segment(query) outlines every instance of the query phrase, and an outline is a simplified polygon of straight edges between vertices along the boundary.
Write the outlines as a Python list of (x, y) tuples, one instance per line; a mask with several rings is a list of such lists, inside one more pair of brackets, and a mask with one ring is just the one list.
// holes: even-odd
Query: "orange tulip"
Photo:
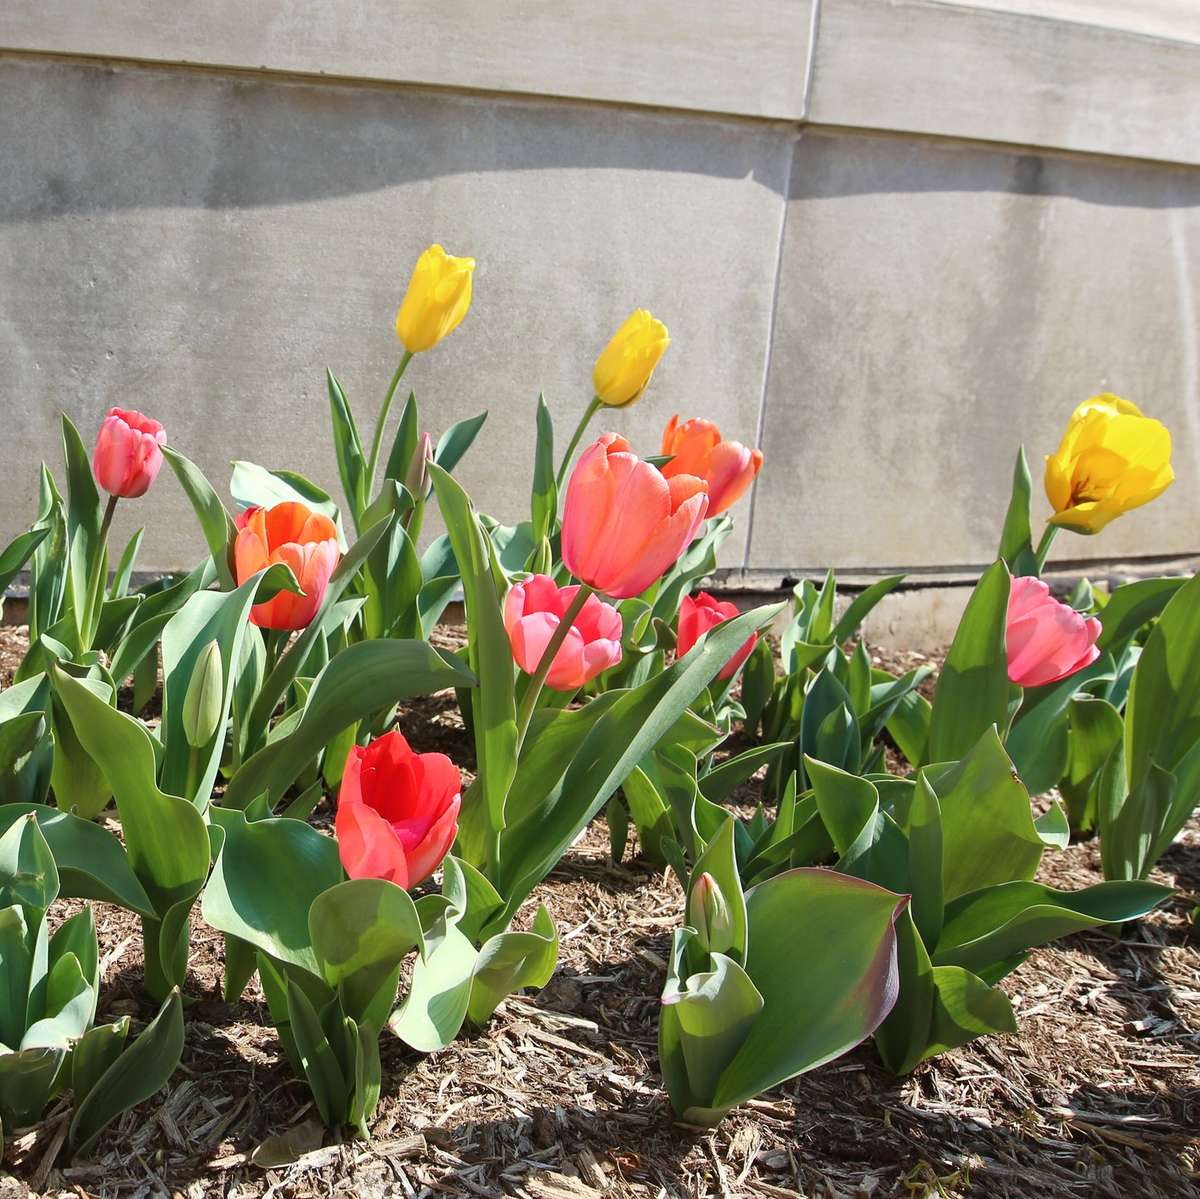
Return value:
[(729, 508), (744, 494), (762, 467), (763, 455), (759, 449), (749, 449), (740, 442), (722, 439), (718, 427), (711, 421), (695, 418), (679, 423), (679, 417), (673, 415), (664, 432), (661, 453), (673, 457), (662, 469), (665, 476), (669, 478), (682, 474), (695, 475), (707, 481), (709, 498), (709, 516), (715, 516)]
[(284, 502), (267, 509), (255, 506), (240, 515), (237, 522), (239, 529), (234, 548), (236, 574), (239, 585), (270, 565), (281, 561), (290, 567), (304, 593), (300, 596), (285, 591), (251, 609), (251, 621), (260, 627), (279, 630), (296, 630), (306, 627), (316, 614), (340, 555), (335, 526), (329, 518), (298, 502)]
[(567, 488), (562, 526), (562, 560), (575, 577), (614, 599), (637, 596), (673, 565), (693, 539), (709, 507), (704, 480), (683, 473), (667, 479), (659, 469), (633, 455), (627, 442), (615, 433), (606, 433), (585, 450), (574, 468)]

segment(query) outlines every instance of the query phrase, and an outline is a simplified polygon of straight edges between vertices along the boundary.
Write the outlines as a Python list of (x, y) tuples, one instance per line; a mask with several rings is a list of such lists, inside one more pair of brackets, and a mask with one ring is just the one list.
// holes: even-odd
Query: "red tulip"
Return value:
[[(621, 660), (622, 619), (616, 608), (591, 594), (575, 618), (563, 644), (556, 654), (545, 682), (551, 689), (572, 692)], [(535, 673), (547, 645), (579, 590), (576, 586), (558, 587), (549, 575), (536, 575), (512, 586), (504, 600), (504, 621), (517, 665), (528, 674)]]
[[(701, 636), (713, 628), (738, 615), (737, 606), (730, 601), (718, 601), (708, 593), (698, 592), (695, 597), (685, 596), (682, 602), (678, 622), (677, 653), (681, 658), (694, 646)], [(740, 669), (754, 648), (758, 636), (755, 632), (735, 652), (719, 673), (719, 679), (729, 679)]]
[(1007, 617), (1007, 658), (1009, 679), (1023, 687), (1043, 686), (1070, 676), (1095, 661), (1101, 654), (1095, 643), (1101, 631), (1101, 622), (1094, 617), (1086, 618), (1067, 605), (1052, 598), (1047, 584), (1033, 577), (1017, 577), (1012, 580)]
[(693, 418), (680, 424), (677, 416), (673, 415), (664, 432), (661, 451), (663, 455), (672, 455), (672, 460), (664, 465), (663, 474), (669, 478), (682, 474), (696, 475), (708, 483), (709, 516), (716, 516), (730, 507), (744, 494), (762, 467), (763, 455), (759, 449), (749, 449), (740, 442), (722, 439), (718, 427), (708, 420)]
[(234, 552), (237, 581), (239, 585), (267, 566), (281, 561), (290, 567), (304, 593), (300, 595), (284, 592), (251, 608), (251, 621), (260, 627), (279, 630), (294, 630), (306, 627), (315, 616), (340, 556), (335, 527), (330, 519), (298, 502), (284, 502), (267, 509), (253, 506), (239, 516)]
[(114, 407), (109, 410), (100, 428), (93, 456), (93, 472), (100, 487), (112, 496), (124, 498), (137, 498), (146, 493), (164, 463), (161, 448), (166, 442), (166, 434), (162, 424), (138, 412)]
[(562, 528), (562, 559), (573, 575), (608, 596), (619, 599), (637, 596), (674, 564), (693, 539), (709, 508), (704, 480), (682, 473), (668, 480), (659, 469), (633, 455), (627, 442), (615, 433), (606, 433), (584, 451), (574, 468), (567, 487)]
[(440, 753), (415, 754), (402, 734), (394, 729), (365, 747), (354, 746), (347, 757), (338, 798), (336, 833), (341, 861), (350, 878), (382, 878), (407, 889), (427, 879), (449, 851), (456, 835), (462, 779), (451, 759)]

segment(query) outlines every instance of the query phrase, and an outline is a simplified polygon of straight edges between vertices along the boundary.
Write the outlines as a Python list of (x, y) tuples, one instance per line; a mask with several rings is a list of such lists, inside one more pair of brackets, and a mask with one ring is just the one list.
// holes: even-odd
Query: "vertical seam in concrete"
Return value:
[[(792, 140), (786, 166), (786, 176), (781, 201), (781, 211), (771, 305), (769, 309), (755, 445), (761, 449), (764, 441), (768, 389), (781, 283), (782, 265), (787, 220), (790, 203), (790, 187), (796, 147), (802, 135), (799, 131)], [(754, 529), (759, 482), (757, 477), (751, 491), (742, 570), (748, 570)]]
[(822, 0), (811, 0), (809, 37), (801, 102), (801, 121), (807, 121), (811, 105), (811, 94), (815, 65)]

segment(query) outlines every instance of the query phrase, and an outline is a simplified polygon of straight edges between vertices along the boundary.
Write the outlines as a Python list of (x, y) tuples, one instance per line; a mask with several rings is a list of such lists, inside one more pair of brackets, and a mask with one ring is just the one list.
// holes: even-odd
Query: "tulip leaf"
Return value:
[(699, 790), (710, 802), (721, 803), (731, 795), (736, 788), (748, 780), (763, 766), (777, 761), (791, 746), (791, 742), (778, 742), (751, 748), (731, 757), (698, 779)]
[(417, 451), (419, 439), (419, 410), (415, 394), (410, 390), (399, 419), (385, 465), (384, 478), (403, 483), (407, 477), (410, 466)]
[(22, 1128), (39, 1122), (67, 1059), (68, 1051), (61, 1047), (47, 1047), (14, 1052), (0, 1053), (0, 1122), (5, 1130)]
[(61, 895), (114, 903), (138, 914), (152, 918), (156, 914), (150, 900), (134, 872), (118, 839), (108, 830), (93, 822), (49, 806), (23, 803), (0, 804), (0, 835), (22, 816), (34, 813), (51, 851), (59, 873)]
[(119, 1057), (125, 1046), (130, 1025), (130, 1016), (123, 1016), (114, 1023), (93, 1027), (73, 1046), (70, 1059), (71, 1085), (75, 1106), (78, 1108), (100, 1079)]
[(922, 772), (918, 775), (908, 812), (908, 887), (912, 896), (910, 910), (912, 919), (926, 947), (937, 945), (942, 931), (944, 908), (943, 876), (944, 872), (944, 851), (941, 807), (937, 795)]
[(964, 1045), (978, 1036), (999, 1033), (1015, 1033), (1017, 1028), (1012, 1006), (1006, 994), (998, 987), (989, 985), (976, 975), (961, 967), (941, 965), (932, 967), (933, 999), (928, 1039), (922, 1058), (929, 1058), (947, 1050)]
[(805, 763), (820, 816), (839, 855), (845, 855), (860, 836), (864, 828), (878, 814), (879, 798), (876, 787), (868, 780), (806, 756)]
[(423, 642), (403, 640), (375, 640), (350, 645), (337, 654), (314, 680), (297, 723), (289, 732), (270, 741), (242, 765), (223, 796), (222, 806), (241, 809), (264, 793), (273, 808), (308, 763), (345, 727), (385, 710), (406, 697), (474, 684), (474, 677), (456, 658)]
[(2, 611), (2, 598), (15, 578), (25, 566), (26, 563), (50, 533), (49, 525), (41, 527), (35, 527), (17, 536), (0, 553), (0, 611)]
[(319, 978), (323, 975), (314, 947), (309, 922), (309, 910), (319, 896), (342, 881), (343, 875), (336, 842), (304, 822), (275, 817), (249, 822), (243, 813), (214, 806), (209, 813), (224, 833), (221, 846), (203, 894), (201, 911), (207, 923), (218, 931), (241, 938), (279, 961), (295, 965)]
[(130, 1046), (122, 1052), (92, 1085), (81, 1102), (77, 1103), (68, 1134), (72, 1152), (79, 1155), (87, 1154), (105, 1127), (119, 1115), (157, 1092), (170, 1078), (181, 1058), (184, 1041), (184, 1031), (182, 1003), (178, 989), (173, 989), (154, 1018)]
[(327, 371), (327, 381), (334, 446), (341, 483), (349, 504), (355, 529), (359, 529), (359, 521), (369, 501), (368, 490), (370, 482), (367, 477), (367, 461), (352, 411), (340, 383), (331, 371)]
[(884, 1065), (892, 1074), (901, 1075), (911, 1072), (924, 1057), (928, 1046), (934, 998), (933, 967), (924, 942), (913, 921), (910, 904), (897, 918), (896, 923), (899, 988), (899, 996), (891, 1011), (874, 1033), (874, 1043)]
[(350, 1085), (310, 999), (289, 974), (286, 980), (289, 1023), (304, 1074), (322, 1119), (327, 1127), (336, 1128), (345, 1122), (350, 1096)]
[(1007, 731), (1010, 684), (1007, 671), (1006, 629), (1010, 576), (1002, 560), (987, 568), (970, 597), (938, 681), (929, 732), (928, 760), (935, 762), (953, 761), (966, 756), (989, 725)]
[(743, 614), (713, 629), (704, 639), (666, 671), (638, 687), (623, 693), (590, 729), (565, 772), (551, 808), (506, 829), (501, 840), (500, 877), (494, 881), (507, 902), (505, 912), (498, 922), (504, 928), (521, 902), (546, 874), (637, 765), (659, 744), (747, 637), (773, 620), (782, 606), (772, 604)]
[(860, 592), (848, 606), (833, 629), (832, 640), (835, 644), (840, 645), (856, 635), (863, 621), (885, 596), (889, 594), (904, 581), (905, 576), (901, 574), (885, 577), (873, 583)]
[(216, 492), (200, 470), (191, 461), (168, 446), (162, 446), (162, 452), (178, 479), (197, 516), (223, 589), (229, 590), (237, 586), (231, 561), (233, 544), (237, 533), (236, 526)]
[(1069, 749), (1067, 770), (1059, 782), (1059, 789), (1066, 802), (1072, 828), (1084, 832), (1092, 831), (1097, 824), (1096, 788), (1102, 768), (1124, 735), (1124, 723), (1118, 710), (1106, 700), (1087, 696), (1080, 696), (1071, 700), (1068, 707), (1069, 727)]
[(1032, 493), (1032, 483), (1024, 446), (1018, 450), (1013, 476), (1011, 497), (1001, 536), (998, 556), (1006, 565), (1013, 577), (1040, 574), (1036, 554), (1033, 548), (1030, 513)]
[(431, 477), (462, 579), (467, 618), (469, 662), (478, 678), (478, 688), (471, 698), (478, 767), (477, 782), (479, 799), (487, 816), (490, 846), (506, 825), (505, 804), (516, 771), (518, 749), (512, 651), (504, 624), (489, 540), (466, 493), (441, 466), (430, 465)]
[(1139, 918), (1173, 894), (1173, 889), (1141, 881), (1104, 882), (1071, 894), (1032, 881), (1014, 881), (965, 894), (947, 906), (942, 936), (932, 957), (935, 965), (957, 965), (982, 974), (996, 963), (1081, 929)]
[[(702, 874), (709, 874), (715, 882), (729, 913), (731, 927), (726, 952), (739, 963), (745, 962), (748, 937), (748, 921), (746, 905), (739, 876), (734, 843), (735, 819), (731, 816), (724, 821), (716, 835), (697, 858), (688, 887), (689, 898)], [(701, 939), (701, 943), (707, 947), (707, 942)]]
[(434, 454), (434, 461), (444, 472), (451, 472), (468, 450), (487, 419), (488, 413), (485, 411), (477, 415), (457, 422), (445, 431), (439, 439)]
[(873, 884), (820, 869), (800, 869), (787, 872), (753, 888), (747, 895), (749, 954), (745, 969), (763, 999), (763, 1008), (733, 1060), (722, 1074), (711, 1107), (726, 1110), (775, 1085), (837, 1057), (874, 1032), (897, 1000), (898, 982), (895, 920), (908, 901)]
[(467, 1014), (478, 951), (466, 936), (451, 923), (423, 961), (419, 957), (414, 966), (409, 991), (403, 1002), (392, 1014), (388, 1026), (402, 1040), (418, 1052), (433, 1052), (449, 1044), (461, 1028)]
[(544, 905), (539, 907), (530, 931), (506, 932), (490, 937), (480, 949), (474, 967), (467, 1010), (467, 1019), (476, 1026), (485, 1023), (505, 997), (527, 987), (541, 988), (550, 980), (557, 962), (559, 943), (557, 930)]
[(553, 535), (557, 519), (558, 501), (554, 460), (554, 437), (553, 418), (543, 396), (539, 394), (536, 415), (536, 435), (531, 501), (531, 523), (535, 543)]
[(346, 548), (346, 541), (339, 507), (328, 492), (298, 473), (287, 470), (271, 470), (245, 460), (233, 460), (229, 490), (234, 500), (243, 509), (254, 507), (270, 508), (280, 503), (297, 502), (328, 517), (337, 529), (339, 547), (343, 552)]
[(1146, 624), (1158, 616), (1175, 595), (1188, 581), (1186, 577), (1161, 577), (1137, 580), (1123, 585), (1113, 590), (1107, 602), (1098, 614), (1102, 629), (1096, 644), (1102, 653), (1109, 652), (1125, 644)]

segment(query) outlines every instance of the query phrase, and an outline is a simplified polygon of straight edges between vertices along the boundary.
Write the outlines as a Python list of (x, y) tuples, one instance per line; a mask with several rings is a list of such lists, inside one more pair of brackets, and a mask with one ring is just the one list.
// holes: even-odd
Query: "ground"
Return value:
[[(548, 906), (563, 938), (558, 972), (542, 993), (506, 1000), (484, 1032), (422, 1057), (384, 1033), (384, 1087), (370, 1143), (323, 1144), (305, 1088), (283, 1060), (257, 988), (232, 1007), (220, 999), (221, 940), (194, 917), (186, 1053), (171, 1086), (109, 1128), (93, 1160), (52, 1167), (64, 1123), (55, 1110), (39, 1129), (8, 1139), (0, 1199), (33, 1192), (57, 1196), (333, 1196), (509, 1195), (545, 1199), (597, 1196), (1021, 1196), (1200, 1196), (1200, 949), (1190, 914), (1200, 900), (1200, 822), (1195, 820), (1153, 877), (1181, 888), (1171, 904), (1117, 933), (1084, 933), (1037, 952), (1003, 983), (1019, 1013), (1016, 1036), (982, 1038), (897, 1080), (882, 1071), (869, 1045), (738, 1108), (714, 1131), (676, 1125), (657, 1072), (657, 1006), (672, 929), (681, 921), (682, 896), (672, 877), (633, 858), (612, 866), (603, 821), (591, 829), (533, 896)], [(100, 906), (104, 983), (101, 1015), (147, 1019), (153, 1010), (140, 994), (140, 934), (133, 917)], [(469, 768), (471, 756), (450, 694), (421, 701), (406, 709), (401, 726), (418, 749), (444, 749)], [(1100, 879), (1096, 846), (1084, 843), (1046, 856), (1040, 878), (1055, 885), (1081, 887)]]

